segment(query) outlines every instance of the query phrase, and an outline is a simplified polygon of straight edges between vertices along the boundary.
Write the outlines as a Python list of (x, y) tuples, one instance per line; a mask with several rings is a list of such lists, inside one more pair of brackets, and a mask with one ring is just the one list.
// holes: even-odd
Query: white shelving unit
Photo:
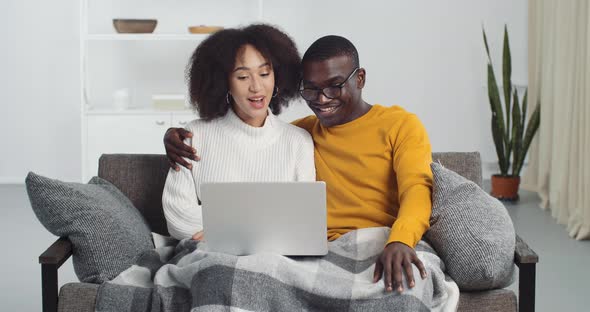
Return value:
[[(224, 0), (212, 1), (178, 0), (82, 0), (80, 16), (80, 55), (82, 150), (82, 179), (85, 183), (89, 178), (97, 174), (98, 158), (102, 153), (164, 153), (162, 138), (165, 130), (170, 127), (182, 127), (191, 120), (197, 118), (192, 110), (166, 111), (151, 108), (151, 96), (155, 94), (186, 94), (184, 70), (194, 49), (208, 35), (188, 33), (188, 27), (196, 25), (213, 25), (227, 27), (235, 27), (263, 20), (263, 0)], [(153, 34), (117, 34), (112, 23), (113, 18), (158, 19), (158, 24)], [(127, 89), (131, 92), (129, 110), (115, 110), (112, 104), (112, 94), (118, 89)]]

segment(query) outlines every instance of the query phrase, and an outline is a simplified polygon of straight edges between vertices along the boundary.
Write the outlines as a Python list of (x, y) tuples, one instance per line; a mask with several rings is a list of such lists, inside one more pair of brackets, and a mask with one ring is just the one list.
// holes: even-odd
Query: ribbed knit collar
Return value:
[(262, 140), (266, 140), (274, 136), (278, 136), (277, 122), (276, 118), (269, 109), (268, 114), (262, 127), (254, 127), (242, 121), (236, 113), (231, 109), (229, 109), (227, 114), (222, 119), (223, 123), (227, 125), (232, 133), (238, 139), (247, 139), (249, 138), (257, 141)]
[(364, 125), (378, 114), (384, 108), (378, 104), (374, 104), (366, 113), (358, 118), (344, 124), (334, 126), (330, 127), (325, 127), (320, 124), (322, 131), (329, 133), (340, 133), (350, 131), (354, 129), (359, 126)]

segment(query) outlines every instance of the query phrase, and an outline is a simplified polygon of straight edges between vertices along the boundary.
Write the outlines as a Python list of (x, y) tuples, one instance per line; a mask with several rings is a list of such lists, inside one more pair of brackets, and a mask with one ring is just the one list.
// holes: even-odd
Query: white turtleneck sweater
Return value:
[(201, 196), (200, 185), (206, 182), (256, 182), (315, 181), (314, 148), (312, 139), (307, 131), (280, 120), (269, 111), (268, 115), (262, 127), (253, 127), (245, 123), (230, 109), (225, 116), (211, 121), (193, 120), (185, 128), (193, 133), (193, 138), (185, 141), (187, 145), (194, 147), (201, 158), (201, 161), (191, 161), (192, 170), (180, 166), (180, 171), (170, 170), (167, 176), (162, 199), (164, 212), (170, 235), (177, 239), (189, 238), (202, 229), (202, 210), (198, 200)]

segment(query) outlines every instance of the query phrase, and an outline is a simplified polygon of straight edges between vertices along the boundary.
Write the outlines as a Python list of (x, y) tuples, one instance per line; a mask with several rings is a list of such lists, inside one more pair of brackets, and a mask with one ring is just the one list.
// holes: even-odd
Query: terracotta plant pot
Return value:
[(520, 176), (504, 176), (496, 174), (497, 175), (492, 175), (491, 182), (491, 195), (501, 200), (511, 201), (515, 201), (519, 199), (518, 193), (520, 181)]

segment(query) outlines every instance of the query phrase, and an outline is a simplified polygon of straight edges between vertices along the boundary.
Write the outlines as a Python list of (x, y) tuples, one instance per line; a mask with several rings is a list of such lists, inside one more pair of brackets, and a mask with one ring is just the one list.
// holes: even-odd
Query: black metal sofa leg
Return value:
[(519, 311), (524, 312), (535, 311), (535, 302), (536, 264), (534, 263), (519, 264)]
[(42, 306), (43, 312), (57, 312), (58, 302), (58, 266), (54, 264), (42, 264)]

